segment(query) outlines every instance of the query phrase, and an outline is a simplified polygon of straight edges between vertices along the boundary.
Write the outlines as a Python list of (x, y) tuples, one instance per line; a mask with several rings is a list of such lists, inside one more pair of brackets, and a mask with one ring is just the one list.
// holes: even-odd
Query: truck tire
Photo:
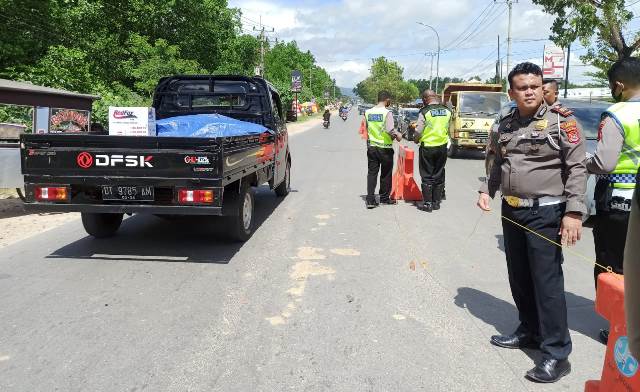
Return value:
[(286, 169), (285, 174), (285, 178), (280, 185), (279, 185), (275, 188), (275, 192), (278, 197), (284, 197), (288, 195), (290, 191), (290, 178), (291, 164), (289, 160), (287, 159)]
[(229, 235), (230, 239), (236, 242), (245, 242), (250, 238), (253, 233), (255, 224), (254, 220), (255, 204), (255, 193), (253, 188), (249, 186), (242, 186), (239, 194), (233, 194), (227, 202), (232, 203), (233, 209), (232, 215), (226, 217), (227, 222), (230, 229)]
[(88, 234), (96, 238), (105, 238), (113, 236), (117, 232), (121, 225), (123, 218), (123, 214), (95, 213), (82, 213), (81, 216), (82, 222), (85, 229)]
[(453, 158), (455, 158), (458, 154), (459, 150), (458, 146), (452, 143), (451, 144), (448, 149), (447, 153), (448, 157)]

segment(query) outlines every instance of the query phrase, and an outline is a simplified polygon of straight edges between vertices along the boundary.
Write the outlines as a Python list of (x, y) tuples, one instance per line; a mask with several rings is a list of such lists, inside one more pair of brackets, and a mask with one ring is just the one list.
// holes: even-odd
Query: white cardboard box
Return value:
[(155, 109), (151, 107), (109, 107), (109, 135), (120, 136), (157, 136), (155, 114)]

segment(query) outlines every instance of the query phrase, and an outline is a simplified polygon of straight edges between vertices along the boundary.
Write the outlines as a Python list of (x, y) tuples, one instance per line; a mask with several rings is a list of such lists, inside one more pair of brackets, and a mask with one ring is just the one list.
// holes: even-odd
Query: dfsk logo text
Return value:
[(82, 152), (77, 157), (77, 162), (80, 167), (86, 169), (90, 168), (91, 166), (102, 167), (116, 167), (120, 166), (129, 167), (154, 168), (152, 161), (154, 156), (125, 155), (115, 154), (96, 154), (94, 158), (89, 152)]

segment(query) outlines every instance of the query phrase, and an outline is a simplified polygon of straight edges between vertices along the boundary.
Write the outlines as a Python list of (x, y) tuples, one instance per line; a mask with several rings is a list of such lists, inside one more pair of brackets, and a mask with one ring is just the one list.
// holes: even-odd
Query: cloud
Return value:
[[(302, 0), (230, 0), (230, 6), (242, 9), (244, 29), (250, 30), (262, 15), (262, 23), (276, 29), (270, 36), (286, 40), (295, 40), (303, 50), (310, 50), (322, 66), (343, 86), (352, 87), (367, 76), (372, 57), (384, 56), (398, 62), (404, 69), (406, 78), (429, 78), (431, 58), (425, 54), (437, 51), (437, 39), (433, 32), (416, 22), (431, 24), (440, 34), (442, 50), (440, 64), (440, 76), (475, 76), (490, 77), (495, 74), (495, 63), (498, 57), (498, 34), (501, 42), (500, 55), (506, 64), (506, 50), (507, 20), (506, 5), (486, 0), (406, 0), (394, 2), (375, 2), (360, 0), (332, 0), (324, 1)], [(549, 35), (553, 17), (544, 13), (538, 6), (521, 2), (514, 5), (512, 64), (521, 61), (542, 56), (545, 40)], [(582, 73), (585, 66), (575, 71)], [(434, 76), (436, 72), (436, 64), (434, 60)]]

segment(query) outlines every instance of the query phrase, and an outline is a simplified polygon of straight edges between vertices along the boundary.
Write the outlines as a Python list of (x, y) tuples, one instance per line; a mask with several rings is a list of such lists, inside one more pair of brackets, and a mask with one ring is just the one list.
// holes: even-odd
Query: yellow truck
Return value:
[(452, 109), (453, 115), (450, 124), (450, 142), (448, 150), (449, 157), (455, 157), (461, 149), (470, 149), (486, 151), (490, 130), (502, 106), (510, 101), (508, 95), (502, 92), (502, 85), (497, 84), (470, 83), (452, 83), (446, 84), (442, 94), (442, 102)]

